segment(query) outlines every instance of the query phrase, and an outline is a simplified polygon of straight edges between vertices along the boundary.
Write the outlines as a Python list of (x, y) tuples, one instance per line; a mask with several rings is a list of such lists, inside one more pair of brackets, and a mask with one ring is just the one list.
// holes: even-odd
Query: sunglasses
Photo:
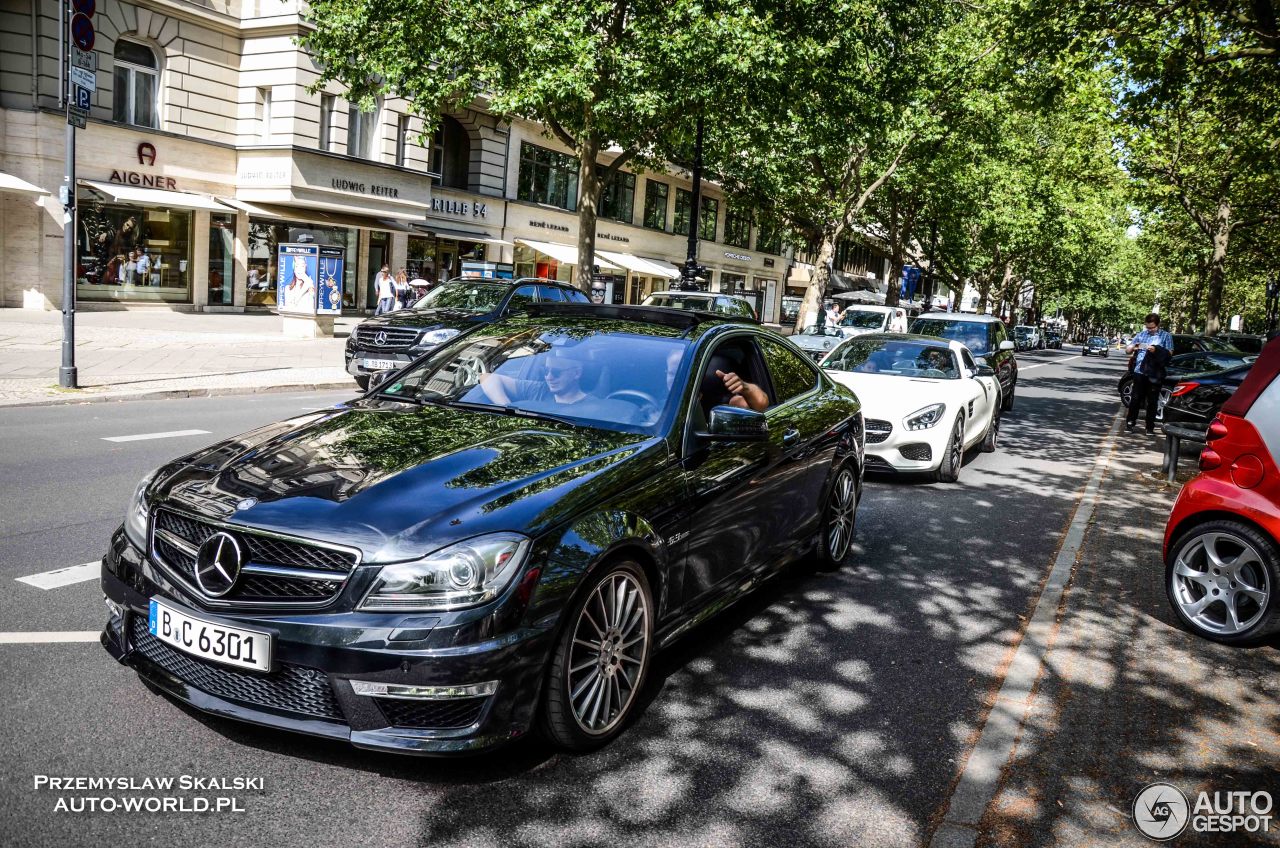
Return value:
[(546, 376), (550, 378), (557, 378), (575, 369), (578, 366), (570, 365), (563, 366), (546, 366)]

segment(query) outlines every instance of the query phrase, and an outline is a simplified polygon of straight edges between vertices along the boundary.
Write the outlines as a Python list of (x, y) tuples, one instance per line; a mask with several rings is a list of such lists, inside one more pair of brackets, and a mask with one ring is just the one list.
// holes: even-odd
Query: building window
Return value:
[(750, 237), (752, 220), (750, 210), (738, 210), (732, 205), (728, 205), (726, 211), (726, 216), (724, 240), (725, 244), (746, 249), (750, 247)]
[(517, 195), (518, 200), (547, 204), (575, 212), (578, 190), (578, 161), (572, 156), (536, 146), (522, 141), (519, 168)]
[(373, 147), (378, 121), (378, 111), (376, 107), (371, 111), (362, 111), (357, 104), (351, 104), (348, 117), (348, 155), (368, 159), (373, 159)]
[(719, 200), (703, 197), (700, 204), (699, 227), (699, 238), (710, 241), (716, 241), (718, 210)]
[(102, 301), (190, 302), (192, 275), (192, 216), (189, 211), (132, 202), (120, 202), (83, 186), (78, 193), (78, 224), (76, 237), (78, 298)]
[(332, 151), (333, 134), (336, 112), (336, 96), (331, 94), (322, 94), (320, 102), (319, 133), (319, 143), (318, 148), (323, 151)]
[[(605, 179), (602, 185), (598, 210), (598, 216), (628, 224), (632, 224), (633, 218), (635, 183), (635, 174), (615, 170), (612, 177)], [(603, 168), (597, 168), (603, 174)]]
[(644, 216), (643, 223), (645, 227), (665, 231), (667, 227), (667, 211), (669, 192), (668, 184), (650, 179), (646, 180)]
[(118, 40), (115, 45), (114, 60), (113, 120), (142, 127), (158, 128), (158, 62), (154, 52), (147, 46), (127, 40)]
[(433, 136), (429, 169), (437, 185), (465, 190), (469, 187), (470, 151), (470, 139), (464, 127), (455, 119), (446, 115), (440, 117), (440, 124)]
[(677, 188), (676, 192), (675, 211), (673, 230), (675, 234), (687, 236), (689, 234), (692, 199), (692, 193), (684, 189)]
[(259, 128), (259, 140), (265, 144), (271, 140), (272, 132), (271, 124), (272, 120), (272, 90), (268, 88), (258, 88), (256, 102), (256, 117)]
[(758, 227), (757, 250), (762, 253), (777, 255), (782, 254), (782, 247), (781, 228), (774, 224), (768, 223), (763, 223)]
[(398, 120), (397, 131), (397, 136), (395, 142), (395, 163), (397, 166), (404, 167), (406, 163), (406, 155), (410, 126), (410, 115), (401, 115)]

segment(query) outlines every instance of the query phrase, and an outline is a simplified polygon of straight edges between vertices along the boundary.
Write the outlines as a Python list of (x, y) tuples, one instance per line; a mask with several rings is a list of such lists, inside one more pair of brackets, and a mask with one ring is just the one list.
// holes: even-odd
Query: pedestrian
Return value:
[(378, 304), (374, 315), (381, 315), (392, 311), (395, 300), (394, 282), (387, 263), (383, 263), (379, 271), (375, 276), (373, 284), (377, 293)]
[(127, 260), (125, 264), (124, 282), (128, 285), (136, 285), (137, 264), (138, 252), (135, 250), (130, 250), (127, 256)]
[(152, 261), (147, 248), (143, 248), (142, 252), (138, 257), (135, 264), (135, 272), (138, 285), (151, 285), (151, 273)]
[(1139, 413), (1146, 403), (1145, 428), (1147, 434), (1153, 434), (1161, 386), (1164, 379), (1169, 359), (1172, 355), (1173, 341), (1171, 334), (1160, 327), (1160, 315), (1153, 312), (1146, 316), (1144, 330), (1133, 337), (1126, 350), (1132, 355), (1133, 390), (1126, 418), (1126, 431), (1134, 431)]
[(405, 309), (409, 307), (412, 293), (412, 289), (408, 281), (407, 271), (403, 268), (398, 271), (395, 280), (395, 289), (398, 308)]

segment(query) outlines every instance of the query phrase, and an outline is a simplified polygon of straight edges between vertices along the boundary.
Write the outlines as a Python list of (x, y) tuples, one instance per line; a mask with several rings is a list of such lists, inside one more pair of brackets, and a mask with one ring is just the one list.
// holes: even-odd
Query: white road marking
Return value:
[(124, 436), (101, 437), (103, 440), (116, 443), (178, 437), (209, 434), (210, 431), (195, 429), (184, 430)]
[(72, 566), (27, 576), (16, 578), (18, 582), (24, 583), (43, 590), (48, 590), (91, 580), (97, 579), (100, 573), (101, 564), (99, 560), (80, 565)]
[(1055, 359), (1051, 361), (1038, 363), (1038, 364), (1026, 366), (1019, 366), (1019, 372), (1036, 368), (1051, 364), (1058, 364), (1082, 357), (1079, 354), (1061, 359)]
[(8, 632), (0, 633), (0, 644), (24, 644), (99, 642), (100, 631), (29, 631), (27, 632)]

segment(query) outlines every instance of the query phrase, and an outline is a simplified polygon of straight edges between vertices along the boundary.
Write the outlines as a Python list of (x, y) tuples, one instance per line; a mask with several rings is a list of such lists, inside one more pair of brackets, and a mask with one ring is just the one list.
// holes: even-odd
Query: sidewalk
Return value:
[(298, 340), (282, 337), (279, 315), (267, 314), (216, 314), (175, 312), (159, 308), (127, 311), (83, 311), (76, 314), (76, 359), (80, 390), (64, 390), (57, 387), (62, 335), (61, 313), (0, 308), (0, 406), (64, 403), (156, 397), (249, 393), (267, 390), (356, 387), (343, 366), (343, 345), (352, 328), (364, 318), (353, 314), (335, 320), (335, 338)]

